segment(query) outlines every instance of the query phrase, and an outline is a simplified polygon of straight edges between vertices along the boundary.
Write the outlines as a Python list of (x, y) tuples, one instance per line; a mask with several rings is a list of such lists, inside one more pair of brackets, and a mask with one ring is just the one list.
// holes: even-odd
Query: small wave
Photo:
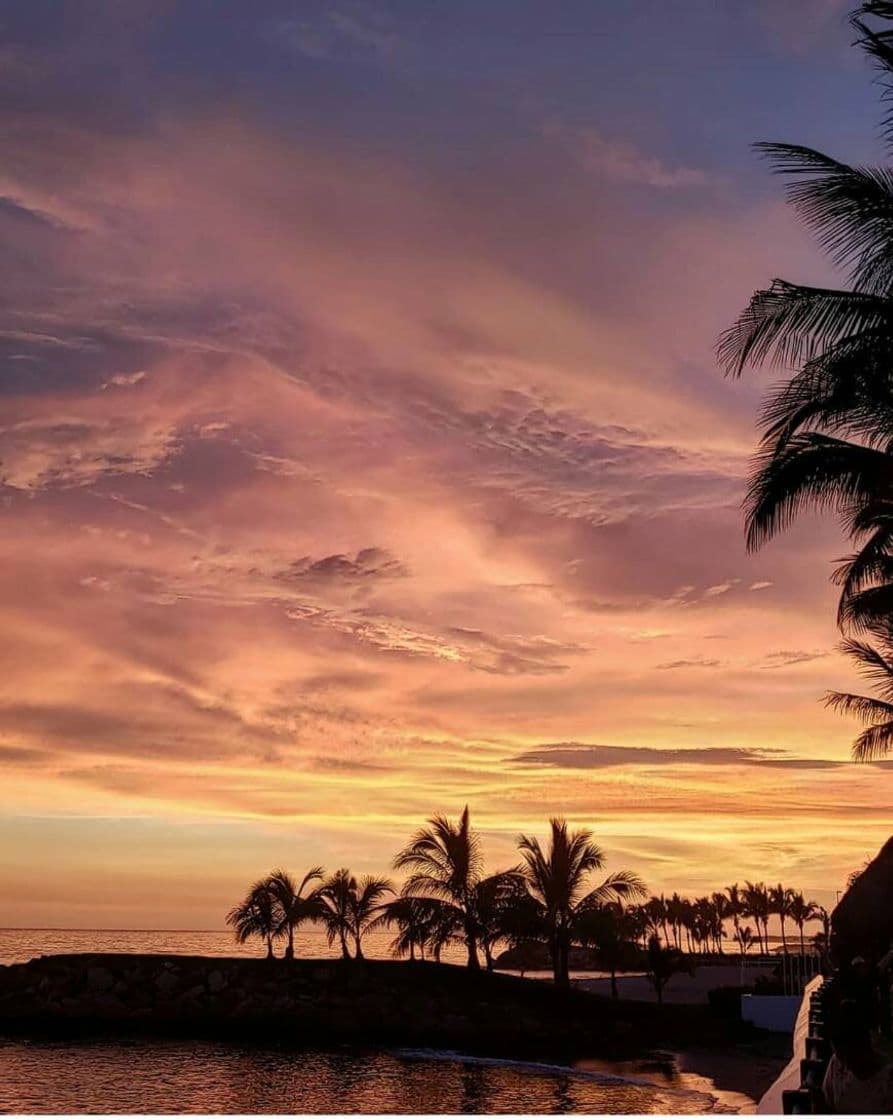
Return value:
[(703, 1111), (713, 1112), (718, 1100), (710, 1093), (684, 1088), (675, 1088), (657, 1084), (653, 1081), (604, 1071), (587, 1070), (562, 1064), (539, 1062), (529, 1060), (472, 1055), (457, 1051), (419, 1048), (397, 1048), (391, 1052), (409, 1060), (429, 1061), (498, 1067), (518, 1070), (542, 1077), (567, 1077), (596, 1084), (628, 1086), (648, 1091), (659, 1098), (685, 1097), (688, 1101), (701, 1100), (710, 1103)]

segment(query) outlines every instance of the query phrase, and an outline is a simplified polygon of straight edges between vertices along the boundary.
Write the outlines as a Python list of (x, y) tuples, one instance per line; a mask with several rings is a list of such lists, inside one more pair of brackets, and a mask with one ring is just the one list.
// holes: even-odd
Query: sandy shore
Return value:
[[(664, 1003), (695, 1004), (708, 1002), (708, 994), (711, 989), (752, 983), (760, 975), (766, 975), (769, 970), (760, 966), (746, 966), (743, 971), (739, 964), (707, 965), (696, 968), (693, 975), (680, 974), (672, 977), (664, 991)], [(656, 1002), (655, 994), (645, 974), (630, 974), (617, 976), (619, 998), (626, 1000)], [(574, 985), (583, 990), (606, 996), (611, 996), (611, 981), (607, 978), (574, 980)]]
[[(739, 1111), (754, 1111), (756, 1105), (787, 1064), (791, 1056), (791, 1039), (786, 1035), (768, 1035), (760, 1040), (722, 1048), (693, 1048), (678, 1054), (676, 1064), (687, 1087), (698, 1088), (693, 1078), (703, 1078), (719, 1091), (719, 1098), (724, 1104), (731, 1105)], [(751, 1106), (743, 1107), (733, 1098), (740, 1095), (751, 1101)]]
[(593, 1059), (577, 1062), (577, 1067), (606, 1072), (652, 1082), (656, 1087), (672, 1090), (685, 1089), (714, 1096), (720, 1112), (753, 1113), (759, 1100), (782, 1070), (790, 1056), (790, 1039), (781, 1035), (771, 1035), (754, 1041), (727, 1044), (720, 1047), (694, 1047), (678, 1052), (656, 1052), (647, 1057), (621, 1061), (606, 1062)]

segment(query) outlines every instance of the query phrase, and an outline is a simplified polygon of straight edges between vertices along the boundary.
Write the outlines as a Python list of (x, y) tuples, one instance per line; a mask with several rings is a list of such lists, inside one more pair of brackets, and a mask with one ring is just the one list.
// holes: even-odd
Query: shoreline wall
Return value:
[(242, 1042), (262, 1040), (309, 1045), (350, 1042), (368, 1045), (410, 1045), (509, 1053), (629, 1055), (651, 1047), (720, 1041), (737, 1027), (711, 1017), (709, 1008), (618, 1002), (575, 989), (559, 990), (550, 983), (426, 962), (311, 960), (281, 961), (132, 954), (71, 954), (38, 958), (25, 964), (0, 966), (0, 1033), (68, 1035), (152, 1035), (230, 1038)]

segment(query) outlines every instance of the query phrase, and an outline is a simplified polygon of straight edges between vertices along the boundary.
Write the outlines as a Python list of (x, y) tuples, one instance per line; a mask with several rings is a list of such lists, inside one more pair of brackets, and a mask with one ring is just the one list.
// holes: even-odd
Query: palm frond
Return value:
[(889, 302), (874, 294), (804, 286), (777, 279), (768, 288), (756, 291), (736, 322), (721, 335), (716, 356), (728, 375), (738, 377), (747, 365), (759, 365), (768, 362), (794, 368), (842, 339), (890, 326), (892, 309)]
[(813, 149), (799, 145), (779, 143), (761, 143), (756, 146), (772, 162), (774, 172), (793, 178), (787, 189), (788, 199), (816, 235), (819, 242), (837, 265), (848, 270), (850, 282), (865, 293), (887, 293), (893, 280), (893, 172), (887, 168), (854, 168)]
[(866, 696), (831, 691), (827, 693), (823, 699), (825, 706), (842, 714), (856, 717), (865, 722), (873, 721), (878, 722), (886, 722), (893, 721), (893, 703)]
[(852, 748), (852, 753), (854, 760), (862, 762), (870, 762), (887, 755), (893, 750), (893, 720), (888, 722), (876, 724), (864, 730), (856, 739)]
[(785, 528), (806, 508), (843, 510), (882, 494), (893, 494), (893, 458), (876, 449), (814, 432), (805, 432), (792, 437), (781, 451), (757, 456), (750, 480), (745, 505), (747, 546), (752, 551)]

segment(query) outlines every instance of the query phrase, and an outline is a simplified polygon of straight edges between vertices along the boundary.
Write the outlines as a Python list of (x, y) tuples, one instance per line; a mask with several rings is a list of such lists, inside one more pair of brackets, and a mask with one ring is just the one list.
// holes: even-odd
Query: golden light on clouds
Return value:
[(751, 288), (769, 275), (818, 267), (777, 202), (732, 196), (728, 178), (598, 141), (615, 173), (580, 158), (567, 134), (534, 127), (517, 147), (450, 170), (284, 125), (235, 106), (170, 114), (136, 130), (40, 112), (0, 117), (6, 159), (0, 220), (12, 250), (1, 335), (7, 372), (0, 430), (0, 612), (5, 640), (0, 650), (0, 892), (6, 924), (218, 925), (234, 891), (275, 863), (381, 870), (425, 815), (471, 808), (494, 865), (512, 859), (514, 837), (559, 812), (597, 832), (615, 867), (634, 866), (655, 890), (708, 890), (737, 878), (783, 879), (824, 900), (888, 833), (893, 797), (886, 768), (848, 765), (849, 726), (820, 707), (821, 694), (852, 679), (835, 647), (834, 592), (826, 580), (841, 545), (830, 528), (809, 522), (756, 557), (745, 554), (740, 510), (758, 387), (723, 383), (712, 364), (711, 341)]

